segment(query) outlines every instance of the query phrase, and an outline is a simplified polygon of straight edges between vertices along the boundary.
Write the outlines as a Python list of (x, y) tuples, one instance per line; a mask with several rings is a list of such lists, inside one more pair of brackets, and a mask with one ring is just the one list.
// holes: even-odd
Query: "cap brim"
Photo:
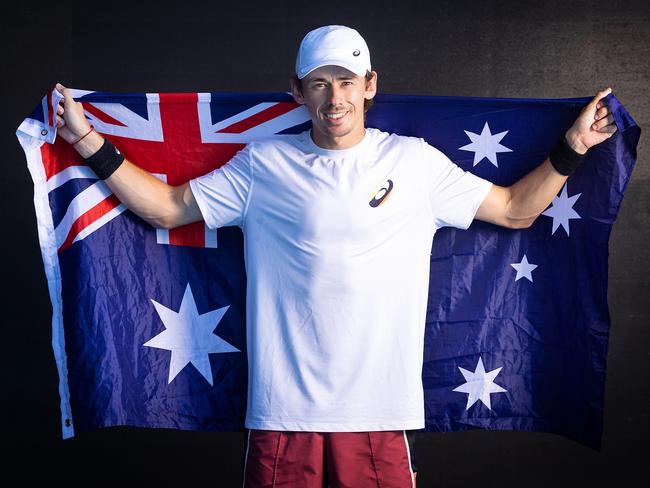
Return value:
[(302, 79), (310, 73), (315, 70), (324, 66), (337, 66), (342, 67), (346, 69), (359, 76), (365, 76), (368, 70), (365, 66), (353, 65), (350, 63), (343, 62), (338, 60), (324, 60), (320, 62), (310, 65), (302, 69), (301, 72), (297, 73), (296, 74), (299, 79)]

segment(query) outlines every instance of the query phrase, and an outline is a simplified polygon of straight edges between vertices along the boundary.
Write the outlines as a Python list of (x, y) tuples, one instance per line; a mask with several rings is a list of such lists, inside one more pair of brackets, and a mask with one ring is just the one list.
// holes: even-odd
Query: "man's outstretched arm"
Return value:
[[(510, 228), (528, 228), (534, 221), (548, 206), (561, 189), (569, 176), (557, 171), (549, 157), (543, 163), (509, 187), (493, 186), (476, 213), (474, 218)], [(583, 110), (565, 136), (568, 146), (578, 154), (585, 154), (592, 147), (611, 137), (617, 130), (612, 114), (602, 99), (612, 92), (609, 88), (598, 93)]]
[[(104, 181), (123, 204), (154, 227), (161, 228), (171, 228), (202, 220), (202, 215), (188, 183), (177, 186), (169, 185), (125, 159)], [(73, 145), (79, 154), (85, 159), (97, 153), (104, 143), (104, 138), (95, 131), (91, 131), (91, 127), (84, 115), (82, 104), (74, 101), (69, 90), (58, 83), (57, 88), (64, 96), (57, 109), (57, 134), (69, 143), (81, 140)]]

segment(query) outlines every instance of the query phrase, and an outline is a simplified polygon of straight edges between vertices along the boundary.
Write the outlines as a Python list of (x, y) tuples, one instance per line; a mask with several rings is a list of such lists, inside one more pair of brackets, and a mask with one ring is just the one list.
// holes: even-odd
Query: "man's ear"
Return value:
[(297, 104), (301, 104), (301, 105), (305, 103), (304, 101), (304, 97), (301, 89), (299, 86), (295, 76), (293, 76), (290, 80), (292, 95)]
[(369, 80), (366, 80), (366, 84), (364, 98), (370, 100), (376, 95), (377, 91), (377, 83), (378, 75), (376, 71), (371, 71), (371, 76)]

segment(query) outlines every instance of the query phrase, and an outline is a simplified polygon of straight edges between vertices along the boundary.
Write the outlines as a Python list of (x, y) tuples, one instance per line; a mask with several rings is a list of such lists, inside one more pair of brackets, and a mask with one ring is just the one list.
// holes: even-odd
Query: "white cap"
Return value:
[(328, 65), (341, 66), (360, 76), (365, 76), (366, 72), (371, 70), (370, 56), (368, 46), (360, 34), (354, 29), (348, 27), (336, 25), (328, 25), (311, 31), (302, 39), (296, 60), (296, 75), (300, 80), (312, 71), (320, 67)]

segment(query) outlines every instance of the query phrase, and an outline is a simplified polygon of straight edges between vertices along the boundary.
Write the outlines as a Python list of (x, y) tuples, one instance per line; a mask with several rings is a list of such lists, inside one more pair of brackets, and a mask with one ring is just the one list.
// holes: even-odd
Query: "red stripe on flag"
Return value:
[(61, 171), (71, 166), (76, 166), (85, 165), (83, 158), (78, 154), (74, 148), (60, 137), (57, 137), (54, 144), (43, 144), (40, 149), (42, 161), (46, 177), (46, 181)]
[[(205, 156), (201, 154), (202, 143), (200, 137), (198, 113), (198, 94), (161, 94), (159, 95), (160, 103), (160, 110), (164, 141), (168, 145), (165, 153), (167, 182), (171, 185), (178, 185), (187, 180), (187, 174), (193, 172), (189, 169), (194, 165), (198, 165)], [(169, 230), (169, 241), (170, 245), (201, 247), (205, 247), (205, 228), (203, 222), (198, 222)]]
[(59, 247), (58, 252), (60, 253), (72, 245), (74, 238), (85, 228), (109, 212), (120, 204), (120, 200), (113, 194), (106, 198), (77, 218), (77, 219), (73, 224), (63, 244)]
[(249, 129), (288, 112), (299, 106), (296, 102), (278, 102), (278, 103), (247, 118), (233, 124), (223, 129), (218, 131), (218, 133), (241, 133)]
[(84, 110), (91, 114), (102, 122), (123, 127), (126, 127), (126, 125), (110, 116), (88, 102), (82, 103)]
[(205, 247), (205, 225), (203, 221), (200, 221), (171, 229), (169, 233), (169, 244), (180, 246)]

